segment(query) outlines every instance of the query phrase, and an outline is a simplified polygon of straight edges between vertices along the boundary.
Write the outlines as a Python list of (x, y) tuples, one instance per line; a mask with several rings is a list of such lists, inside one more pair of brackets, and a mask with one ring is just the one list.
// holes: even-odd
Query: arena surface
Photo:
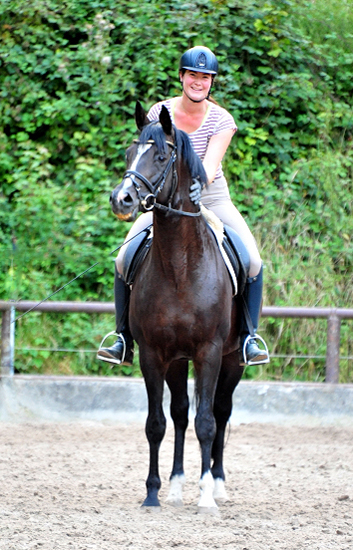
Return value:
[(184, 507), (175, 509), (164, 504), (172, 460), (173, 432), (170, 424), (161, 448), (162, 508), (159, 514), (141, 510), (140, 506), (145, 496), (145, 482), (148, 466), (148, 450), (143, 425), (84, 421), (68, 423), (0, 423), (0, 550), (70, 550), (116, 550), (121, 549), (144, 550), (160, 549), (200, 550), (224, 548), (232, 550), (351, 550), (353, 546), (353, 426), (293, 426), (254, 423), (231, 426), (225, 452), (225, 460), (229, 501), (221, 506), (218, 515), (202, 515), (197, 513), (200, 455), (192, 424), (188, 430), (185, 463), (187, 480), (184, 493)]

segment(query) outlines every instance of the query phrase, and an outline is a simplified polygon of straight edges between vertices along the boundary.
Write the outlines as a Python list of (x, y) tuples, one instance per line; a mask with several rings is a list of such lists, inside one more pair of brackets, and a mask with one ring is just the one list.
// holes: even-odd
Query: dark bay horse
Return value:
[(225, 431), (232, 407), (232, 394), (241, 377), (243, 369), (239, 364), (239, 309), (237, 297), (232, 298), (232, 284), (213, 235), (199, 209), (189, 198), (189, 189), (194, 177), (206, 178), (202, 163), (193, 150), (187, 134), (173, 127), (167, 108), (163, 107), (158, 121), (149, 122), (139, 102), (136, 107), (136, 121), (141, 136), (127, 149), (127, 169), (122, 182), (111, 194), (112, 211), (122, 220), (133, 220), (139, 211), (153, 210), (153, 244), (133, 284), (130, 303), (129, 321), (132, 334), (139, 347), (140, 364), (148, 395), (148, 415), (146, 425), (146, 433), (150, 449), (150, 466), (146, 485), (148, 494), (142, 506), (159, 507), (158, 492), (161, 485), (158, 463), (159, 448), (165, 433), (166, 421), (162, 405), (164, 381), (168, 384), (171, 394), (171, 416), (174, 422), (175, 436), (174, 459), (167, 502), (182, 506), (182, 488), (184, 481), (183, 457), (185, 433), (188, 423), (189, 402), (187, 388), (189, 360), (193, 362), (197, 403), (195, 428), (201, 449), (201, 469), (199, 511), (212, 511), (217, 509), (216, 501), (228, 498), (224, 487), (223, 453)]

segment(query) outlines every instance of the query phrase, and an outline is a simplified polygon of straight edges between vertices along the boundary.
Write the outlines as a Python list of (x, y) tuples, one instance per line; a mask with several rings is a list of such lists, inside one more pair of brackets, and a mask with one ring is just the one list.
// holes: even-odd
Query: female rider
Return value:
[[(197, 203), (201, 196), (202, 204), (214, 212), (221, 220), (239, 234), (248, 251), (250, 258), (250, 269), (245, 291), (246, 302), (255, 333), (258, 326), (262, 297), (263, 273), (262, 263), (255, 240), (243, 217), (231, 201), (227, 182), (223, 174), (221, 161), (237, 128), (233, 118), (228, 112), (209, 98), (213, 81), (218, 71), (218, 62), (212, 51), (205, 47), (197, 46), (185, 52), (180, 59), (179, 70), (179, 77), (182, 84), (182, 95), (158, 103), (152, 106), (147, 116), (151, 121), (158, 119), (162, 105), (166, 105), (175, 127), (188, 133), (195, 151), (202, 160), (208, 180), (208, 186), (201, 191), (201, 184), (197, 182), (191, 187), (190, 198)], [(120, 251), (116, 260), (116, 272), (114, 288), (117, 330), (113, 333), (119, 337), (111, 347), (100, 347), (97, 358), (111, 363), (131, 365), (133, 358), (133, 339), (130, 333), (128, 323), (128, 307), (130, 290), (121, 276), (125, 246)], [(269, 361), (268, 352), (258, 345), (258, 336), (250, 338), (248, 332), (243, 334), (244, 352), (244, 362), (254, 364), (264, 363)], [(130, 230), (127, 239), (131, 238), (152, 223), (152, 212), (146, 212), (139, 217)]]

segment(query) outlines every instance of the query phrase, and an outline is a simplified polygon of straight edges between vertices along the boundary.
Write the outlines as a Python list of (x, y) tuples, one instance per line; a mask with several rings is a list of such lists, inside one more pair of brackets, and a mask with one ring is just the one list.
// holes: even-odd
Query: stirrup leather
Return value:
[[(268, 349), (266, 343), (262, 337), (256, 333), (253, 335), (248, 335), (245, 340), (243, 346), (243, 356), (244, 362), (246, 365), (250, 365), (265, 364), (270, 362), (269, 354)], [(251, 340), (259, 340), (262, 344), (264, 346), (264, 350), (260, 350), (267, 353), (267, 358), (262, 360), (248, 360), (246, 352), (246, 348), (248, 343)]]
[(123, 343), (123, 352), (121, 361), (119, 363), (116, 361), (115, 360), (116, 364), (121, 364), (125, 360), (126, 352), (126, 342), (125, 338), (122, 333), (119, 334), (115, 331), (113, 331), (104, 336), (99, 347), (97, 354), (99, 354), (99, 351), (102, 349), (103, 345), (103, 344), (108, 337), (115, 335), (116, 337), (121, 339)]

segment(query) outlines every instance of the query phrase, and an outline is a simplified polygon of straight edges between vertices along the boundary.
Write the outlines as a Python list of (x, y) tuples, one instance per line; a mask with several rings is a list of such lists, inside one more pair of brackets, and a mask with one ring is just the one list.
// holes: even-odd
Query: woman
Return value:
[[(231, 201), (227, 183), (222, 170), (221, 161), (237, 128), (233, 118), (227, 111), (216, 104), (210, 97), (211, 86), (218, 71), (218, 62), (212, 51), (205, 47), (197, 46), (182, 54), (179, 66), (179, 76), (182, 87), (182, 95), (158, 103), (152, 106), (147, 116), (151, 121), (158, 119), (161, 108), (165, 105), (176, 127), (188, 134), (195, 151), (203, 162), (209, 185), (201, 192), (201, 184), (197, 182), (191, 187), (190, 198), (197, 203), (201, 197), (203, 205), (211, 210), (226, 224), (235, 230), (241, 237), (249, 253), (250, 259), (250, 270), (245, 292), (245, 296), (254, 331), (256, 332), (260, 314), (262, 296), (263, 272), (261, 259), (254, 239), (244, 219)], [(116, 261), (116, 272), (114, 288), (117, 329), (116, 334), (119, 338), (110, 348), (100, 347), (97, 357), (102, 360), (113, 363), (131, 365), (133, 358), (133, 340), (128, 327), (128, 304), (130, 291), (120, 274), (122, 270), (124, 252), (124, 246), (120, 251)], [(245, 343), (244, 362), (254, 364), (269, 362), (268, 351), (259, 348), (257, 338), (250, 338), (248, 333), (244, 333), (243, 339)], [(131, 238), (152, 223), (152, 212), (148, 212), (137, 218), (126, 239)]]

